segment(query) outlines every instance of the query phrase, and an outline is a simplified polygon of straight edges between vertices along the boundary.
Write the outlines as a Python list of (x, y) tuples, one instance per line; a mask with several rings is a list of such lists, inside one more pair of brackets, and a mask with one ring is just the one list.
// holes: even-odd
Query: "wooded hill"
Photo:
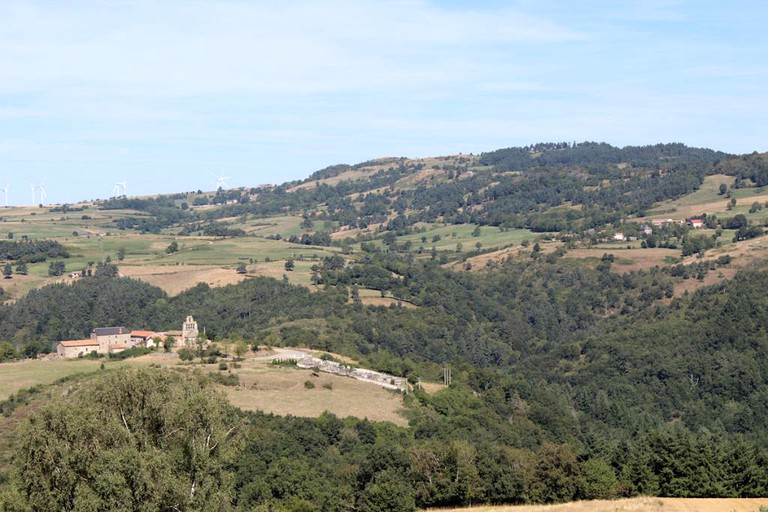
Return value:
[[(677, 144), (618, 149), (607, 145), (561, 143), (417, 162), (391, 159), (325, 169), (305, 181), (246, 191), (218, 191), (215, 209), (178, 204), (190, 198), (112, 200), (101, 207), (139, 209), (159, 229), (183, 230), (179, 240), (209, 225), (233, 230), (229, 236), (254, 236), (240, 226), (277, 213), (302, 215), (301, 235), (340, 247), (313, 262), (311, 287), (284, 280), (253, 276), (238, 284), (215, 288), (202, 284), (174, 296), (148, 284), (103, 271), (70, 284), (48, 285), (0, 308), (0, 336), (28, 355), (50, 349), (56, 340), (86, 336), (95, 326), (114, 325), (162, 330), (176, 328), (180, 319), (192, 313), (213, 340), (240, 337), (254, 344), (304, 346), (352, 356), (365, 366), (408, 378), (413, 383), (438, 380), (445, 367), (452, 369), (453, 384), (433, 395), (417, 388), (406, 400), (409, 428), (325, 415), (317, 420), (247, 415), (247, 441), (214, 465), (210, 496), (221, 510), (411, 510), (418, 507), (489, 503), (547, 502), (643, 494), (669, 496), (764, 496), (768, 490), (768, 408), (768, 301), (765, 297), (768, 273), (758, 261), (734, 273), (731, 258), (673, 260), (643, 269), (617, 272), (626, 241), (603, 250), (599, 233), (644, 224), (647, 215), (698, 194), (740, 200), (746, 190), (758, 198), (766, 162), (760, 154), (736, 157)], [(412, 241), (426, 225), (449, 222), (453, 229), (472, 222), (472, 231), (525, 229), (549, 232), (475, 271), (466, 272), (471, 255), (482, 256), (485, 248), (419, 250)], [(741, 213), (736, 204), (726, 216), (705, 216), (712, 233), (677, 224), (642, 233), (643, 251), (662, 247), (705, 257), (730, 230), (737, 240), (740, 228), (762, 228), (758, 211)], [(373, 289), (390, 299), (389, 307), (365, 305), (362, 293)], [(598, 258), (568, 258), (579, 245), (598, 245)], [(97, 509), (111, 492), (82, 488)], [(16, 479), (14, 501), (32, 503), (33, 492), (21, 486)], [(106, 458), (120, 475), (132, 475), (129, 464)], [(734, 277), (706, 287), (704, 279), (717, 273)], [(119, 416), (112, 412), (88, 411), (96, 418), (105, 413), (120, 432)], [(167, 200), (166, 209), (151, 213), (148, 205)], [(722, 192), (710, 178), (732, 179)], [(138, 436), (138, 450), (159, 441)], [(681, 284), (698, 281), (697, 291), (680, 291)], [(132, 445), (133, 440), (119, 437), (114, 446)], [(14, 347), (6, 342), (0, 354), (14, 354)]]

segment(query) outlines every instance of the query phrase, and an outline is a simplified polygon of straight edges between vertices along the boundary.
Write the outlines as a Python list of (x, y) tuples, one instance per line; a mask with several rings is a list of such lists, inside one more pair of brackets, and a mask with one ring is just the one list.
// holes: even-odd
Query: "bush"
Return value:
[(209, 376), (213, 382), (226, 386), (236, 386), (240, 384), (240, 380), (238, 375), (230, 373), (226, 374), (214, 373)]
[(227, 370), (228, 368), (228, 367), (227, 363), (223, 362), (220, 362), (218, 368), (221, 371)]
[(306, 389), (314, 389), (315, 387), (315, 383), (310, 380), (306, 380), (304, 383), (305, 390)]
[(179, 350), (178, 353), (179, 356), (182, 361), (192, 361), (194, 358), (194, 352), (189, 348), (186, 348), (186, 347)]

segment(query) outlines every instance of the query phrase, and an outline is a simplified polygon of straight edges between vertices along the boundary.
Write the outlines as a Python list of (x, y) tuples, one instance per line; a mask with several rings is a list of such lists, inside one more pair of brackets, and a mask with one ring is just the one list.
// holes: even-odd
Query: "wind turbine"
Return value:
[(122, 182), (117, 182), (116, 185), (122, 188), (122, 195), (127, 197), (126, 186), (127, 186), (127, 182), (125, 178), (124, 178)]
[(47, 198), (47, 194), (44, 185), (47, 180), (47, 176), (43, 181), (38, 187), (40, 191), (40, 204), (44, 206)]
[(124, 178), (122, 182), (116, 182), (114, 187), (113, 190), (113, 196), (115, 197), (126, 196), (126, 190), (127, 182), (125, 178)]
[(5, 206), (7, 209), (8, 205), (8, 192), (9, 186), (7, 183), (2, 190), (3, 190), (5, 198)]
[(32, 206), (36, 206), (35, 201), (35, 193), (36, 187), (34, 184), (30, 184), (32, 196)]
[(230, 177), (225, 177), (221, 174), (217, 176), (218, 175), (214, 174), (213, 175), (216, 179), (216, 190), (221, 189), (225, 189), (226, 187), (226, 180), (230, 179)]

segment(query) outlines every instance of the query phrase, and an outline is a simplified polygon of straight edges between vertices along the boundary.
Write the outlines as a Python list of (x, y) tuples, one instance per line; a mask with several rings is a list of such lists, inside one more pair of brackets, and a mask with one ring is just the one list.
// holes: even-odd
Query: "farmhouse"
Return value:
[(57, 344), (57, 353), (60, 358), (75, 358), (89, 354), (94, 351), (98, 353), (99, 349), (99, 345), (98, 341), (90, 339), (81, 340), (63, 341)]
[(131, 331), (125, 327), (117, 327), (95, 328), (91, 334), (91, 339), (98, 341), (99, 347), (99, 353), (107, 353), (124, 350), (126, 348), (132, 346), (131, 341)]
[(691, 226), (695, 229), (700, 229), (706, 226), (703, 219), (696, 218), (694, 219), (690, 219), (689, 222)]
[(617, 232), (613, 235), (612, 239), (616, 241), (626, 241), (627, 239), (627, 237), (621, 232)]
[(139, 330), (131, 331), (130, 335), (131, 341), (131, 345), (134, 346), (145, 347), (149, 348), (154, 347), (154, 338), (159, 336), (159, 334), (153, 331)]

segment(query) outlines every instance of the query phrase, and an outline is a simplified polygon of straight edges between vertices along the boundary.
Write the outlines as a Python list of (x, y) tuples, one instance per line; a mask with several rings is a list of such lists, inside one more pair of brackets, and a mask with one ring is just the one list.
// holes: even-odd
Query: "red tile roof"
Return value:
[(147, 331), (140, 330), (136, 331), (132, 331), (131, 334), (132, 337), (145, 337), (143, 338), (153, 337), (157, 335), (158, 334), (153, 331)]

